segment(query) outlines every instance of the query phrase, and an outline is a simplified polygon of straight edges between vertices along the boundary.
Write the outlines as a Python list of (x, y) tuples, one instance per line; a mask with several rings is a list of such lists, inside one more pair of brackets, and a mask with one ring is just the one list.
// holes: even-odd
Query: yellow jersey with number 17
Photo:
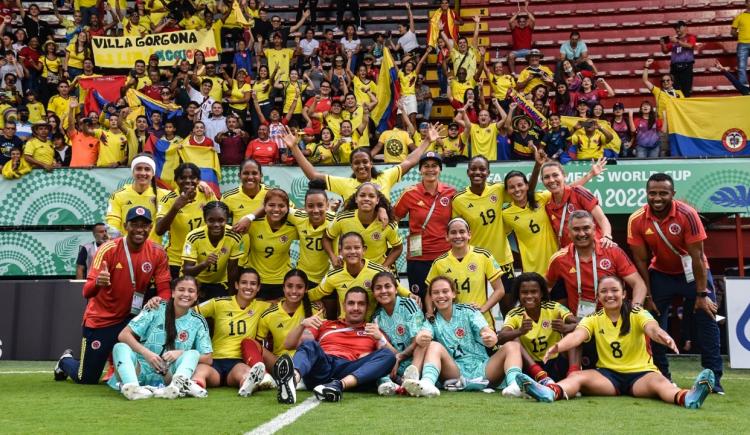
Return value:
[(278, 230), (272, 230), (266, 218), (261, 218), (252, 223), (244, 240), (250, 242), (246, 245), (247, 253), (245, 259), (240, 261), (240, 265), (253, 268), (259, 272), (262, 284), (282, 284), (284, 275), (291, 269), (291, 263), (290, 250), (292, 241), (298, 239), (298, 234), (295, 226), (290, 222), (284, 222)]
[(556, 237), (545, 208), (551, 197), (551, 192), (536, 192), (537, 209), (532, 209), (528, 203), (524, 209), (512, 203), (502, 211), (502, 217), (507, 231), (514, 233), (518, 242), (523, 272), (535, 272), (544, 276), (549, 268), (550, 258), (557, 252), (558, 248)]
[(621, 373), (631, 373), (647, 371), (658, 371), (653, 362), (649, 340), (645, 333), (645, 326), (650, 322), (656, 322), (649, 312), (635, 306), (629, 314), (630, 318), (630, 332), (623, 336), (619, 335), (623, 319), (620, 316), (615, 325), (603, 309), (583, 318), (577, 328), (583, 328), (588, 334), (589, 340), (594, 337), (598, 356), (597, 367), (609, 369)]
[(461, 217), (469, 224), (471, 232), (471, 245), (487, 249), (502, 266), (513, 262), (513, 257), (507, 239), (501, 214), (505, 192), (503, 183), (487, 183), (481, 195), (474, 194), (468, 187), (456, 193), (453, 198), (452, 207), (452, 217)]
[(242, 359), (241, 348), (241, 342), (245, 339), (255, 339), (259, 321), (263, 312), (269, 308), (271, 304), (264, 301), (254, 300), (244, 308), (240, 308), (235, 295), (210, 299), (197, 306), (196, 311), (206, 318), (212, 318), (214, 322), (214, 330), (212, 335), (213, 359)]
[[(205, 204), (216, 199), (212, 190), (208, 189), (208, 194), (200, 190), (196, 191), (196, 196), (194, 200), (186, 205), (178, 211), (169, 228), (169, 240), (166, 249), (170, 266), (181, 266), (183, 249), (188, 233), (203, 226), (203, 208)], [(179, 197), (179, 193), (175, 192), (170, 192), (161, 198), (158, 207), (156, 218), (157, 221), (165, 217), (174, 205), (175, 200)]]

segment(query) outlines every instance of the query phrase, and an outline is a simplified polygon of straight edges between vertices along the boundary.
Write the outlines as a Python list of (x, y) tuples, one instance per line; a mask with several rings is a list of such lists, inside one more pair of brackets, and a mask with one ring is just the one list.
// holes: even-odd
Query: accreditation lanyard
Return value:
[(144, 293), (139, 292), (137, 289), (135, 276), (132, 259), (129, 250), (127, 242), (127, 236), (123, 240), (124, 249), (128, 266), (131, 281), (131, 285), (133, 290), (133, 296), (131, 304), (131, 314), (135, 315), (139, 314), (143, 306), (144, 297)]
[[(560, 226), (558, 232), (558, 241), (561, 241), (565, 225), (565, 221), (567, 213), (569, 203), (567, 201), (564, 203), (562, 215), (560, 221)], [(577, 252), (576, 254), (576, 260), (577, 258)], [(580, 283), (579, 286), (580, 288)]]
[(656, 220), (652, 220), (654, 226), (656, 231), (664, 243), (674, 254), (680, 258), (682, 264), (685, 277), (687, 283), (691, 283), (695, 280), (693, 268), (692, 263), (692, 257), (688, 254), (681, 254), (669, 241), (661, 229), (659, 224)]
[[(575, 264), (577, 284), (577, 289), (579, 301), (578, 302), (578, 308), (577, 313), (578, 317), (584, 317), (591, 314), (595, 311), (596, 305), (593, 301), (585, 301), (582, 296), (582, 281), (581, 276), (580, 261), (578, 253), (576, 248), (575, 253)], [(592, 253), (593, 285), (594, 292), (596, 292), (598, 287), (598, 283), (597, 260), (595, 250)]]

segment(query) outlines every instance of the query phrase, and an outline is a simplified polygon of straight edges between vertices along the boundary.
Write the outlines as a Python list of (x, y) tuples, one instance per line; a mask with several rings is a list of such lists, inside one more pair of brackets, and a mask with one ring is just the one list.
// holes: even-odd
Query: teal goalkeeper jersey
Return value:
[(432, 331), (433, 339), (443, 345), (456, 362), (460, 365), (467, 363), (482, 363), (489, 359), (484, 345), (481, 339), (480, 331), (489, 325), (481, 312), (468, 305), (460, 304), (454, 304), (450, 322), (446, 321), (439, 312), (435, 314), (435, 323), (424, 322), (421, 329)]
[(379, 307), (375, 312), (372, 319), (376, 320), (380, 329), (387, 337), (392, 346), (400, 352), (404, 351), (412, 342), (424, 321), (424, 317), (421, 311), (413, 300), (406, 298), (397, 295), (393, 313), (390, 317), (383, 308)]
[[(130, 321), (128, 325), (146, 348), (158, 355), (163, 353), (167, 335), (165, 324), (166, 308), (166, 302), (162, 302), (157, 309), (149, 310), (144, 310), (137, 316)], [(207, 354), (212, 352), (211, 340), (205, 319), (199, 314), (193, 310), (189, 310), (186, 314), (175, 320), (176, 334), (174, 345), (174, 350), (188, 350), (195, 349), (201, 354)], [(138, 355), (139, 359), (143, 359), (142, 355)]]

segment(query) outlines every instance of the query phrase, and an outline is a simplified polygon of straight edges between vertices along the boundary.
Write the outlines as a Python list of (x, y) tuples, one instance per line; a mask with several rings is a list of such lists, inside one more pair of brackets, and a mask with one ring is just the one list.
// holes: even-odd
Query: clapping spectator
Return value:
[(697, 42), (696, 36), (687, 33), (687, 24), (683, 21), (678, 21), (674, 26), (676, 36), (664, 37), (660, 40), (662, 53), (670, 53), (670, 72), (674, 79), (674, 87), (682, 92), (687, 97), (691, 96), (693, 80), (693, 67), (695, 60), (694, 52)]
[(657, 118), (655, 111), (650, 102), (646, 101), (641, 103), (638, 116), (634, 117), (634, 111), (628, 111), (630, 129), (635, 137), (634, 143), (637, 158), (655, 158), (659, 157), (660, 145), (660, 131), (666, 131), (663, 124), (662, 120)]
[(615, 93), (611, 86), (602, 78), (600, 77), (596, 79), (596, 87), (593, 81), (590, 77), (583, 77), (580, 90), (575, 95), (575, 99), (576, 105), (582, 101), (586, 103), (589, 108), (593, 109), (594, 105), (607, 98), (615, 96)]

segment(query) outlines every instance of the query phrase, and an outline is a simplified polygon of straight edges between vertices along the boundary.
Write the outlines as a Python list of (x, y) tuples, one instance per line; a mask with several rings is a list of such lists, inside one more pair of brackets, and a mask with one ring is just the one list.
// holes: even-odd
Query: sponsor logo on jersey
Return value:
[(152, 263), (148, 262), (144, 262), (141, 267), (141, 268), (144, 273), (148, 273), (152, 271), (153, 267)]
[(669, 225), (668, 230), (672, 235), (678, 235), (681, 233), (682, 229), (680, 225), (676, 223), (673, 223)]
[(608, 270), (612, 267), (612, 263), (609, 259), (605, 258), (602, 258), (599, 263), (599, 267), (604, 270)]
[(181, 342), (185, 342), (188, 340), (189, 336), (188, 332), (184, 330), (183, 330), (178, 333), (178, 338)]
[(461, 338), (463, 338), (465, 335), (465, 331), (464, 329), (459, 327), (460, 328), (455, 329), (455, 333), (456, 337)]

